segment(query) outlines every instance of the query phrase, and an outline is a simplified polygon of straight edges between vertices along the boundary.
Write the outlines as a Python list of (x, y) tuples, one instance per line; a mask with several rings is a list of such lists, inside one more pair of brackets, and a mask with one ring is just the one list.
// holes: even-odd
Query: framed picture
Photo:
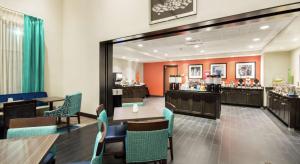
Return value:
[(210, 67), (211, 71), (211, 75), (219, 75), (222, 77), (220, 78), (226, 79), (227, 77), (227, 64), (225, 63), (221, 63), (217, 64), (211, 64)]
[(179, 18), (197, 14), (197, 0), (150, 0), (150, 24), (153, 24)]
[(256, 63), (254, 62), (247, 62), (243, 63), (236, 63), (236, 68), (235, 66), (236, 72), (236, 79), (247, 78), (249, 78), (254, 79), (256, 75)]
[(196, 65), (189, 65), (189, 73), (188, 71), (189, 75), (189, 79), (200, 79), (202, 78), (202, 74), (203, 68), (202, 64), (198, 64)]

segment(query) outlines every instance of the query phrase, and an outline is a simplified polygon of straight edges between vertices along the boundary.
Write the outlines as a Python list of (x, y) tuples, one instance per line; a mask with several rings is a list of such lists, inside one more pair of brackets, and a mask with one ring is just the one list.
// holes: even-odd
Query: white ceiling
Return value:
[[(141, 62), (150, 62), (167, 61), (184, 60), (210, 58), (223, 57), (256, 55), (261, 54), (263, 50), (268, 51), (273, 51), (282, 50), (282, 46), (287, 50), (299, 46), (300, 41), (294, 41), (295, 44), (291, 45), (291, 38), (295, 37), (295, 33), (300, 34), (299, 28), (300, 26), (300, 18), (295, 19), (295, 15), (287, 15), (289, 16), (271, 18), (244, 23), (227, 25), (224, 27), (217, 27), (206, 29), (202, 29), (192, 33), (181, 35), (152, 40), (127, 42), (115, 45), (114, 46), (114, 57), (129, 60)], [(270, 28), (263, 30), (259, 28), (266, 25)], [(285, 30), (290, 24), (293, 28), (289, 31)], [(186, 40), (190, 36), (191, 40)], [(142, 47), (138, 46), (140, 44), (144, 45)], [(256, 37), (257, 41), (253, 41)], [(275, 38), (278, 36), (279, 39)]]

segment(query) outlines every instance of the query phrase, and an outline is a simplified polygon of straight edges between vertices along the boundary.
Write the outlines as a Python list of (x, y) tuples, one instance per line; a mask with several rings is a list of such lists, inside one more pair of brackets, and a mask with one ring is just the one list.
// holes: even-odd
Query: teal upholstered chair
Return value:
[(135, 122), (128, 122), (128, 127), (126, 139), (126, 163), (131, 163), (152, 162), (159, 161), (163, 163), (167, 163), (168, 143), (168, 120), (156, 120), (158, 121)]
[(91, 160), (91, 164), (102, 164), (103, 158), (104, 142), (105, 137), (106, 133), (106, 130), (102, 130), (104, 131), (99, 131), (97, 134), (94, 147), (93, 152), (92, 158)]
[[(55, 125), (55, 119), (53, 118), (45, 118), (45, 119), (41, 118), (27, 118), (23, 119), (15, 119), (11, 121), (10, 126), (11, 127), (16, 127), (8, 129), (7, 133), (7, 137), (8, 139), (13, 138), (19, 138), (28, 137), (41, 136), (53, 134), (57, 134), (57, 126), (52, 124), (54, 123)], [(57, 147), (53, 146), (44, 158), (42, 162), (40, 163), (55, 163), (56, 152), (56, 148)], [(38, 124), (46, 125), (48, 126), (36, 126)], [(28, 126), (33, 126), (35, 127), (26, 127)], [(42, 123), (41, 121), (43, 119)]]
[(173, 156), (173, 137), (172, 139), (173, 134), (174, 118), (174, 113), (170, 110), (168, 108), (164, 108), (163, 113), (163, 114), (165, 118), (165, 119), (169, 121), (168, 126), (168, 133), (169, 141), (171, 156), (172, 161), (174, 157)]
[(72, 95), (67, 95), (65, 98), (64, 104), (56, 109), (52, 111), (45, 111), (44, 115), (46, 116), (57, 117), (60, 119), (62, 117), (66, 117), (67, 119), (67, 123), (69, 127), (70, 123), (70, 117), (77, 117), (79, 125), (80, 123), (80, 112), (82, 95), (81, 93), (77, 93)]
[(125, 149), (125, 144), (126, 130), (126, 126), (123, 124), (121, 124), (109, 125), (108, 121), (108, 117), (103, 105), (102, 104), (97, 107), (96, 111), (98, 118), (97, 117), (98, 123), (98, 129), (102, 131), (103, 128), (102, 123), (104, 123), (104, 126), (107, 130), (105, 137), (105, 144), (118, 142), (122, 142), (124, 147), (122, 148)]

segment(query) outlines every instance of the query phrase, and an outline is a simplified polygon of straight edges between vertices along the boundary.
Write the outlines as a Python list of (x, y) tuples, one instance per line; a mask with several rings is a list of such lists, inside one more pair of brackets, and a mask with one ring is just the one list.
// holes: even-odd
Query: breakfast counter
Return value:
[(177, 113), (191, 115), (208, 118), (214, 119), (218, 119), (220, 118), (221, 108), (221, 94), (219, 93), (215, 93), (203, 91), (191, 90), (171, 90), (165, 93), (165, 99), (166, 107), (169, 102), (175, 106), (174, 112)]

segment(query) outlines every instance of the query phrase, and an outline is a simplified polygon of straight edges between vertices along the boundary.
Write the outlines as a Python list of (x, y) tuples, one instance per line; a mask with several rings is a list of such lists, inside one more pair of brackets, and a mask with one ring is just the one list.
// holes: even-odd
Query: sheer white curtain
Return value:
[(17, 93), (22, 91), (22, 53), (23, 31), (23, 15), (15, 12), (10, 11), (4, 8), (0, 7), (0, 94)]

